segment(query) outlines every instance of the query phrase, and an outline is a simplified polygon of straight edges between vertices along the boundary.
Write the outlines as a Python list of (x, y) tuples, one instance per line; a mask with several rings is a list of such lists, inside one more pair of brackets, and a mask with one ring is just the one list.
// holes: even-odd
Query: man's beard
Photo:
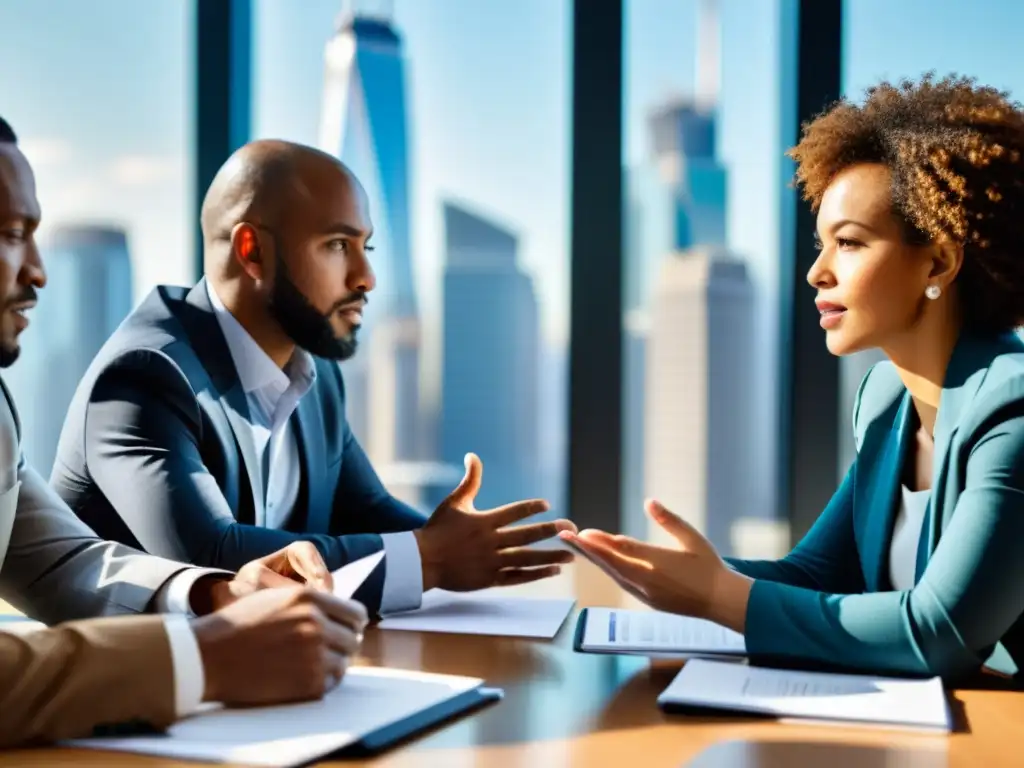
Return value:
[(0, 343), (0, 368), (6, 368), (12, 365), (18, 359), (21, 350), (19, 345), (16, 340), (13, 344)]
[(358, 328), (354, 327), (348, 337), (337, 337), (329, 317), (341, 307), (362, 300), (365, 304), (366, 298), (362, 293), (353, 294), (334, 304), (327, 314), (320, 313), (290, 279), (284, 262), (279, 253), (275, 278), (269, 305), (269, 311), (291, 340), (300, 348), (315, 356), (336, 360), (344, 360), (353, 356), (357, 348), (356, 332)]
[[(19, 357), (21, 349), (16, 335), (10, 342), (0, 340), (0, 368), (6, 368), (14, 364)], [(31, 302), (36, 302), (38, 298), (37, 290), (32, 285), (23, 289), (15, 296), (6, 301), (1, 311), (6, 313), (10, 307)]]

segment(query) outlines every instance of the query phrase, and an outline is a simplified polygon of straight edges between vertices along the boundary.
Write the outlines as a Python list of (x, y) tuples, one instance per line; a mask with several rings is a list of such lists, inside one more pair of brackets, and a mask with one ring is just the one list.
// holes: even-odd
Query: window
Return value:
[(259, 0), (255, 5), (254, 135), (299, 141), (326, 149), (346, 162), (366, 187), (375, 228), (377, 287), (371, 297), (359, 353), (344, 364), (349, 421), (391, 492), (428, 511), (461, 480), (463, 454), (476, 451), (485, 465), (480, 507), (541, 495), (564, 515), (568, 306), (569, 0), (456, 0), (373, 2)]
[(659, 541), (664, 534), (643, 515), (642, 499), (653, 495), (704, 532), (723, 554), (774, 557), (788, 547), (788, 530), (775, 509), (777, 475), (779, 291), (779, 254), (785, 231), (780, 216), (787, 184), (781, 111), (783, 62), (782, 25), (793, 23), (792, 14), (783, 14), (784, 0), (755, 3), (697, 0), (666, 5), (658, 0), (629, 0), (625, 2), (625, 214), (623, 531), (641, 538)]
[(4, 72), (1, 112), (18, 133), (21, 146), (34, 168), (44, 217), (39, 239), (50, 281), (23, 337), (20, 361), (2, 373), (20, 408), (27, 458), (46, 477), (49, 473), (64, 415), (78, 381), (102, 343), (135, 304), (158, 283), (189, 284), (193, 281), (193, 215), (188, 180), (191, 98), (192, 4), (175, 0), (89, 0), (39, 0), (0, 5), (0, 72)]

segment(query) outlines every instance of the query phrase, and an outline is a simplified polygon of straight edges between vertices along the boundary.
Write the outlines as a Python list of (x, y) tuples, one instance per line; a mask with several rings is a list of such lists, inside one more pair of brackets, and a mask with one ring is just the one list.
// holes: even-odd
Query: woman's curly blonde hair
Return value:
[(882, 163), (891, 170), (893, 210), (904, 221), (908, 243), (924, 243), (945, 237), (963, 246), (964, 261), (957, 279), (966, 324), (978, 330), (1005, 331), (1024, 324), (1024, 111), (1007, 93), (977, 84), (974, 79), (952, 75), (937, 81), (930, 73), (917, 82), (882, 83), (868, 90), (862, 106), (843, 100), (804, 126), (800, 143), (788, 153), (797, 162), (796, 181), (815, 212), (829, 183), (844, 169), (859, 163)]

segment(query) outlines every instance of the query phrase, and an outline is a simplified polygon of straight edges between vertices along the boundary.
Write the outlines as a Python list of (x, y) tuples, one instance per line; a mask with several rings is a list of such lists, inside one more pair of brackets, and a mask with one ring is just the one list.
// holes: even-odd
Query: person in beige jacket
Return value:
[[(56, 627), (25, 633), (0, 632), (0, 749), (91, 735), (98, 727), (142, 723), (159, 730), (196, 709), (203, 700), (235, 705), (278, 703), (319, 697), (341, 680), (351, 655), (358, 650), (368, 615), (361, 604), (332, 596), (332, 580), (316, 547), (303, 541), (246, 565), (236, 573), (198, 568), (152, 556), (98, 538), (24, 460), (20, 444), (20, 426), (12, 398), (0, 378), (0, 597), (30, 617)], [(10, 126), (0, 117), (0, 368), (14, 364), (20, 351), (18, 337), (47, 278), (34, 238), (41, 216), (32, 170)]]

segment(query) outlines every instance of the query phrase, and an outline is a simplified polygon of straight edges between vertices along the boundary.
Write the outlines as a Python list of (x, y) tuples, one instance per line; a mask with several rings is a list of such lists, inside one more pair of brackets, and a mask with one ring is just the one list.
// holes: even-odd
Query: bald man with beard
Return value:
[(67, 416), (51, 481), (55, 489), (83, 520), (105, 536), (158, 554), (205, 566), (229, 568), (297, 541), (313, 542), (331, 570), (383, 548), (384, 560), (355, 596), (375, 613), (417, 608), (424, 590), (437, 587), (460, 592), (551, 577), (572, 555), (562, 549), (532, 549), (530, 545), (574, 528), (568, 520), (512, 525), (549, 508), (543, 500), (518, 501), (496, 509), (475, 510), (473, 502), (483, 476), (480, 459), (469, 453), (464, 480), (428, 518), (388, 494), (346, 422), (344, 385), (338, 362), (354, 354), (364, 305), (376, 284), (370, 256), (373, 229), (365, 192), (351, 172), (334, 157), (312, 148), (281, 141), (257, 141), (240, 148), (217, 173), (202, 207), (205, 277), (193, 288), (159, 287), (150, 294), (104, 345), (79, 386)]

